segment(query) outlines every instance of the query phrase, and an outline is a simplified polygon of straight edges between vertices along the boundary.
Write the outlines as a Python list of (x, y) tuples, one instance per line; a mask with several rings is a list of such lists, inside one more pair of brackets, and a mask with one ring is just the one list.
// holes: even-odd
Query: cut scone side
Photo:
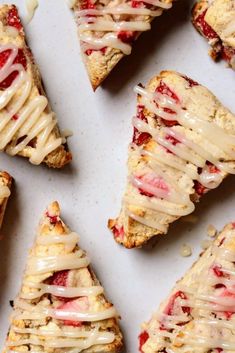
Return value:
[[(7, 352), (7, 347), (16, 352), (23, 352), (27, 346), (28, 352), (38, 350), (53, 353), (72, 352), (74, 348), (80, 349), (84, 353), (114, 353), (122, 351), (123, 339), (118, 324), (119, 317), (113, 306), (107, 299), (97, 278), (89, 264), (87, 254), (76, 245), (77, 234), (70, 231), (60, 217), (60, 210), (58, 202), (53, 202), (47, 209), (40, 223), (34, 245), (30, 251), (21, 289), (19, 294), (14, 303), (14, 310), (11, 319), (11, 324), (4, 352)], [(29, 310), (25, 305), (30, 305), (32, 312), (42, 315), (40, 319), (33, 320)], [(55, 258), (56, 265), (50, 266), (50, 258)], [(73, 265), (71, 270), (65, 268), (64, 261), (69, 266)], [(43, 268), (43, 261), (47, 261), (49, 265)], [(78, 315), (83, 316), (83, 321), (77, 319)], [(87, 319), (86, 315), (94, 316), (91, 320)], [(44, 289), (44, 293), (37, 293), (37, 291)], [(35, 260), (40, 259), (40, 264)], [(44, 310), (48, 311), (44, 316)], [(50, 336), (47, 335), (50, 331)]]
[(192, 22), (194, 26), (203, 37), (206, 38), (211, 47), (209, 53), (213, 60), (223, 59), (227, 62), (229, 66), (235, 69), (235, 32), (234, 28), (235, 9), (234, 4), (232, 0), (214, 0), (212, 3), (207, 0), (202, 0), (197, 2), (194, 6), (192, 10)]
[[(172, 351), (176, 353), (187, 352), (195, 353), (222, 352), (224, 347), (230, 347), (231, 342), (232, 332), (230, 324), (234, 311), (231, 307), (231, 297), (234, 298), (229, 292), (230, 281), (234, 271), (234, 264), (231, 259), (235, 252), (235, 232), (234, 223), (230, 223), (224, 227), (216, 239), (208, 249), (201, 253), (198, 259), (180, 280), (176, 282), (167, 299), (164, 300), (148, 322), (143, 323), (142, 327), (142, 331), (139, 337), (139, 351), (142, 353), (156, 353)], [(225, 280), (227, 286), (222, 286)], [(226, 311), (230, 308), (230, 312)]]
[[(122, 207), (119, 217), (109, 220), (108, 225), (112, 232), (116, 241), (128, 248), (140, 247), (155, 235), (162, 235), (167, 233), (169, 225), (180, 217), (173, 214), (168, 214), (161, 211), (156, 211), (143, 207), (137, 206), (143, 198), (141, 192), (137, 192), (138, 189), (130, 181), (133, 175), (140, 173), (144, 170), (151, 160), (148, 154), (162, 152), (162, 145), (157, 142), (149, 133), (143, 132), (140, 133), (135, 127), (134, 134), (134, 139), (129, 148), (128, 169), (128, 181), (127, 186), (123, 200), (127, 198), (131, 200), (127, 208), (127, 202), (123, 201)], [(180, 101), (184, 108), (192, 114), (196, 114), (208, 121), (221, 128), (231, 135), (235, 135), (235, 119), (233, 114), (229, 110), (222, 106), (215, 96), (207, 89), (185, 76), (175, 72), (169, 71), (164, 71), (152, 79), (147, 86), (146, 91), (153, 95), (157, 89), (161, 89), (165, 85)], [(143, 102), (143, 97), (138, 95), (137, 119), (148, 121), (148, 125), (154, 126), (161, 135), (161, 130), (166, 129), (171, 132), (173, 128), (177, 134), (185, 134), (186, 137), (206, 150), (208, 149), (213, 152), (217, 159), (221, 158), (225, 161), (226, 165), (232, 164), (234, 167), (234, 163), (223, 152), (220, 157), (220, 152), (216, 147), (214, 151), (210, 143), (206, 140), (204, 142), (203, 137), (178, 124), (164, 125), (168, 122), (156, 115), (147, 108)], [(166, 176), (170, 174), (175, 173), (175, 181), (189, 196), (192, 204), (198, 201), (203, 194), (209, 191), (209, 188), (204, 187), (197, 181), (190, 180), (186, 175), (180, 173), (175, 169), (171, 168)], [(218, 184), (226, 177), (227, 173), (206, 162), (206, 168), (209, 168), (209, 173), (219, 173), (221, 179)], [(190, 174), (197, 174), (198, 170), (192, 163), (187, 163), (187, 168)], [(152, 220), (161, 225), (161, 229), (156, 227), (151, 227), (147, 224), (153, 223)], [(139, 140), (141, 142), (140, 146), (137, 146)], [(141, 156), (138, 152), (141, 147)], [(130, 214), (134, 214), (134, 219)], [(142, 221), (137, 221), (140, 217)]]
[[(62, 137), (56, 122), (54, 122), (50, 132), (49, 133), (49, 128), (46, 124), (46, 118), (50, 120), (52, 115), (54, 120), (55, 113), (52, 111), (44, 90), (40, 74), (32, 53), (26, 42), (25, 33), (15, 5), (0, 5), (0, 19), (2, 26), (0, 38), (0, 43), (2, 47), (7, 46), (18, 48), (18, 53), (16, 59), (25, 68), (17, 68), (18, 75), (23, 75), (25, 69), (31, 87), (26, 100), (21, 107), (13, 117), (12, 120), (15, 120), (15, 125), (18, 121), (18, 116), (34, 101), (36, 105), (40, 98), (45, 97), (47, 101), (47, 105), (42, 113), (45, 118), (44, 125), (44, 133), (49, 134), (46, 143), (45, 149), (47, 148), (49, 153), (45, 155), (43, 160), (49, 167), (60, 168), (71, 161), (72, 157), (64, 137)], [(18, 151), (13, 153), (31, 159), (36, 149), (39, 137), (42, 144), (42, 130), (38, 132), (37, 137), (32, 139), (24, 148), (18, 148)], [(3, 150), (12, 155), (12, 147), (19, 146), (23, 139), (27, 138), (27, 131), (24, 136), (20, 135), (20, 131), (26, 130), (26, 125), (25, 122), (18, 129), (13, 136), (11, 141), (3, 146)], [(11, 102), (11, 108), (13, 111), (19, 102), (19, 98), (23, 91), (23, 84), (19, 87), (12, 99), (12, 101), (6, 106), (7, 108)], [(4, 134), (7, 128), (11, 131), (14, 121), (7, 123), (4, 132)], [(1, 87), (0, 91), (3, 95), (3, 91), (9, 88), (1, 82)], [(51, 152), (52, 146), (55, 141), (61, 141)], [(31, 135), (33, 129), (36, 131), (35, 125), (32, 125), (31, 130), (27, 130)], [(6, 71), (6, 64), (0, 64), (5, 66), (0, 68)], [(1, 113), (4, 117), (5, 112), (3, 108)], [(2, 49), (1, 54), (3, 58), (4, 49)], [(13, 83), (7, 84), (13, 86), (15, 81)], [(18, 57), (20, 57), (22, 61), (19, 61)], [(10, 80), (8, 76), (6, 80)]]
[[(12, 183), (12, 177), (8, 173), (4, 171), (0, 171), (0, 191), (2, 186), (5, 188), (6, 186), (9, 190), (9, 195)], [(3, 221), (4, 216), (8, 200), (10, 195), (5, 197), (1, 198), (1, 191), (0, 193), (0, 228), (1, 228)]]

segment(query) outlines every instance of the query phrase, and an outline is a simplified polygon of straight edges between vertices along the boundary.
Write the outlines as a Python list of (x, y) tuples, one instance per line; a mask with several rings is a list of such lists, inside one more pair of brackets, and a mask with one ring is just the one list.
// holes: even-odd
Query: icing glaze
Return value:
[[(76, 14), (78, 25), (78, 30), (80, 39), (83, 43), (83, 49), (85, 53), (88, 50), (99, 50), (105, 47), (110, 47), (121, 50), (124, 54), (129, 55), (131, 52), (131, 45), (127, 42), (122, 40), (118, 34), (123, 31), (127, 32), (131, 31), (133, 34), (151, 29), (150, 20), (146, 20), (145, 15), (151, 19), (161, 15), (164, 9), (168, 9), (173, 5), (156, 0), (147, 0), (143, 3), (155, 7), (155, 9), (149, 9), (142, 5), (141, 1), (137, 0), (141, 6), (133, 7), (130, 2), (114, 5), (110, 1), (110, 5), (102, 8), (95, 8), (91, 5), (89, 9), (82, 9), (76, 12)], [(128, 19), (127, 21), (120, 19), (126, 16), (132, 16), (132, 19)]]
[(36, 139), (35, 147), (31, 149), (31, 154), (30, 161), (34, 164), (40, 164), (46, 156), (62, 144), (62, 138), (51, 138), (51, 134), (56, 124), (56, 120), (53, 113), (47, 113), (48, 102), (46, 97), (41, 95), (34, 95), (33, 90), (33, 83), (31, 75), (26, 70), (23, 65), (19, 63), (14, 63), (19, 53), (19, 48), (11, 43), (5, 45), (0, 45), (0, 54), (6, 52), (10, 52), (9, 56), (4, 64), (0, 69), (0, 83), (4, 82), (12, 73), (17, 73), (16, 78), (11, 82), (10, 86), (0, 91), (0, 113), (1, 117), (0, 128), (0, 150), (5, 150), (11, 155), (15, 155), (22, 152), (25, 148), (29, 148), (30, 142)]
[[(163, 214), (177, 217), (186, 215), (192, 212), (195, 207), (191, 199), (191, 194), (195, 193), (194, 186), (195, 181), (199, 182), (202, 187), (209, 189), (215, 188), (220, 184), (227, 173), (235, 174), (234, 164), (223, 162), (225, 154), (228, 160), (235, 160), (235, 138), (213, 121), (208, 121), (182, 108), (180, 101), (158, 91), (151, 93), (141, 87), (137, 86), (134, 91), (141, 96), (141, 104), (151, 113), (168, 122), (178, 122), (178, 126), (164, 127), (155, 126), (144, 119), (133, 117), (133, 126), (140, 133), (148, 133), (156, 143), (156, 147), (149, 150), (132, 142), (130, 149), (135, 153), (138, 159), (145, 158), (146, 163), (142, 170), (129, 176), (130, 183), (136, 191), (124, 197), (124, 203), (128, 215), (138, 222), (161, 231), (165, 232), (167, 227), (162, 224), (156, 214), (156, 210)], [(196, 136), (202, 138), (208, 144), (208, 148), (204, 148), (201, 144), (195, 142), (185, 134), (189, 129)], [(145, 216), (137, 215), (130, 207), (135, 206), (147, 211)], [(180, 185), (179, 178), (184, 179), (184, 184)], [(178, 129), (179, 126), (186, 129)], [(213, 153), (216, 148), (217, 154)], [(151, 212), (151, 216), (147, 215)]]
[(147, 332), (154, 345), (164, 347), (166, 352), (174, 352), (174, 348), (179, 347), (186, 352), (189, 346), (194, 352), (206, 353), (214, 349), (219, 352), (230, 352), (235, 350), (235, 339), (232, 333), (234, 328), (235, 300), (235, 276), (234, 265), (235, 251), (229, 249), (233, 241), (235, 235), (235, 230), (226, 230), (226, 237), (223, 245), (218, 241), (205, 252), (202, 259), (195, 265), (195, 269), (193, 275), (187, 276), (177, 284), (175, 288), (167, 302), (163, 304), (158, 312), (154, 314), (152, 320), (143, 327)]
[[(104, 291), (101, 285), (95, 285), (76, 287), (45, 282), (40, 280), (40, 276), (65, 270), (67, 271), (83, 269), (89, 267), (90, 262), (85, 252), (77, 248), (77, 243), (79, 236), (74, 232), (69, 233), (57, 234), (52, 233), (48, 235), (43, 233), (37, 236), (35, 246), (43, 247), (47, 247), (58, 245), (64, 247), (64, 252), (54, 256), (46, 254), (39, 257), (36, 252), (31, 251), (23, 281), (22, 289), (18, 297), (14, 303), (14, 311), (12, 316), (13, 322), (11, 329), (14, 333), (23, 336), (19, 340), (12, 342), (10, 339), (7, 343), (9, 353), (14, 352), (14, 347), (29, 345), (32, 346), (31, 351), (34, 352), (33, 347), (40, 346), (46, 349), (58, 348), (67, 349), (73, 353), (78, 353), (95, 345), (100, 345), (112, 343), (115, 338), (115, 334), (109, 330), (105, 330), (102, 326), (102, 321), (108, 319), (117, 317), (117, 313), (115, 309), (112, 305), (105, 307), (90, 306), (90, 301), (103, 294)], [(19, 320), (29, 320), (33, 322), (39, 320), (45, 320), (49, 318), (53, 319), (52, 325), (33, 327), (19, 327), (13, 324)], [(46, 294), (50, 294), (58, 299), (62, 298), (67, 300), (61, 306), (45, 305), (39, 299)], [(51, 222), (57, 221), (57, 216), (52, 216), (47, 212), (46, 214)], [(83, 322), (92, 324), (88, 331), (82, 324)], [(54, 322), (61, 322), (65, 324), (54, 325)], [(68, 322), (76, 323), (71, 327)]]

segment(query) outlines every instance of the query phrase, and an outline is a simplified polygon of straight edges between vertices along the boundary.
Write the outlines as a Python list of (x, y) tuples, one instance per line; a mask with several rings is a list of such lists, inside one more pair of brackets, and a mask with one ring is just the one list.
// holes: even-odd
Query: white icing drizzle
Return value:
[(0, 128), (0, 150), (6, 150), (10, 155), (15, 155), (23, 151), (33, 139), (37, 138), (35, 147), (31, 151), (30, 161), (34, 164), (40, 164), (48, 154), (60, 146), (62, 142), (62, 138), (51, 138), (51, 134), (56, 124), (56, 120), (53, 113), (46, 113), (48, 102), (45, 96), (40, 95), (34, 96), (32, 92), (33, 88), (33, 83), (30, 74), (24, 69), (23, 65), (13, 63), (19, 52), (19, 48), (11, 43), (5, 45), (0, 45), (0, 53), (9, 50), (10, 54), (4, 66), (0, 68), (0, 82), (3, 82), (12, 72), (18, 72), (18, 75), (9, 87), (4, 90), (0, 91), (0, 113), (1, 117)]
[[(221, 348), (225, 352), (235, 351), (235, 338), (233, 333), (235, 322), (235, 284), (235, 271), (229, 271), (233, 273), (228, 278), (221, 274), (217, 275), (212, 268), (216, 268), (223, 273), (226, 273), (226, 268), (234, 268), (234, 262), (226, 258), (227, 252), (235, 258), (235, 251), (226, 249), (227, 244), (231, 244), (235, 235), (235, 229), (226, 233), (226, 239), (223, 245), (213, 245), (207, 251), (195, 266), (192, 274), (178, 283), (167, 303), (171, 303), (175, 293), (179, 292), (183, 293), (185, 297), (177, 297), (171, 306), (171, 313), (167, 312), (169, 304), (165, 304), (161, 307), (160, 311), (154, 314), (152, 319), (147, 325), (147, 330), (156, 350), (159, 343), (163, 348), (165, 345), (167, 352), (171, 352), (171, 349), (179, 345), (182, 352), (188, 352), (189, 347), (195, 352), (201, 347), (200, 353), (208, 352), (212, 349)], [(215, 289), (218, 284), (226, 286)], [(188, 311), (183, 311), (182, 308), (188, 308)]]
[[(76, 14), (78, 21), (78, 29), (80, 40), (84, 43), (83, 47), (84, 51), (91, 49), (98, 50), (106, 46), (121, 50), (124, 54), (129, 55), (131, 52), (131, 45), (123, 42), (118, 37), (118, 32), (123, 31), (141, 32), (149, 30), (151, 28), (150, 21), (143, 17), (145, 16), (150, 17), (150, 19), (161, 15), (164, 9), (168, 9), (173, 5), (168, 3), (168, 4), (158, 0), (147, 0), (143, 2), (156, 8), (156, 10), (150, 10), (144, 7), (133, 8), (130, 2), (128, 2), (114, 6), (95, 9), (88, 9), (77, 11)], [(130, 16), (134, 16), (132, 20), (131, 19), (126, 21), (119, 19), (125, 15)], [(104, 34), (108, 31), (112, 33)], [(114, 18), (110, 17), (114, 15)]]
[[(230, 135), (213, 121), (209, 122), (202, 118), (193, 114), (182, 108), (180, 103), (167, 96), (160, 93), (151, 93), (141, 87), (137, 86), (134, 91), (141, 96), (141, 105), (145, 106), (149, 111), (166, 120), (170, 121), (175, 120), (186, 129), (190, 129), (207, 141), (209, 146), (207, 150), (187, 137), (184, 133), (178, 131), (177, 126), (159, 128), (136, 117), (133, 118), (133, 126), (141, 133), (149, 133), (158, 144), (156, 150), (148, 151), (132, 143), (131, 146), (133, 152), (141, 156), (148, 157), (146, 164), (146, 168), (139, 174), (130, 176), (130, 182), (136, 189), (143, 190), (148, 194), (154, 195), (152, 197), (140, 195), (138, 191), (134, 194), (125, 197), (124, 200), (129, 216), (137, 221), (150, 227), (154, 224), (151, 219), (144, 216), (138, 216), (132, 211), (130, 215), (130, 205), (137, 206), (151, 211), (154, 218), (155, 211), (161, 212), (166, 215), (176, 216), (177, 217), (187, 215), (193, 211), (195, 206), (190, 198), (190, 194), (194, 193), (193, 187), (194, 181), (197, 181), (205, 187), (209, 189), (216, 188), (221, 182), (227, 173), (235, 174), (235, 166), (220, 161), (220, 158), (214, 156), (213, 151), (214, 145), (221, 155), (221, 160), (225, 153), (231, 161), (235, 159), (235, 136)], [(152, 176), (156, 183), (150, 183), (144, 179), (145, 175)], [(177, 179), (176, 173), (179, 173), (180, 177), (185, 179), (182, 187)], [(207, 161), (217, 168), (217, 172), (210, 171)], [(165, 232), (159, 221), (155, 228)], [(172, 114), (165, 109), (172, 110)], [(167, 150), (173, 152), (168, 154)]]
[[(106, 308), (104, 306), (98, 307), (89, 305), (89, 300), (93, 301), (95, 297), (103, 294), (104, 290), (100, 285), (76, 287), (51, 284), (44, 283), (40, 278), (41, 275), (49, 274), (63, 270), (75, 270), (86, 268), (90, 262), (84, 251), (75, 249), (79, 237), (75, 232), (63, 234), (41, 234), (37, 236), (35, 246), (46, 247), (55, 246), (56, 244), (64, 246), (65, 252), (55, 256), (48, 255), (38, 256), (32, 251), (30, 255), (25, 274), (22, 289), (18, 297), (14, 303), (14, 311), (12, 315), (15, 324), (18, 320), (44, 321), (49, 318), (53, 319), (51, 327), (50, 325), (39, 327), (19, 327), (13, 324), (10, 330), (23, 337), (16, 341), (8, 341), (7, 346), (11, 349), (7, 352), (14, 352), (13, 348), (26, 345), (41, 346), (45, 349), (55, 348), (68, 349), (70, 353), (78, 353), (95, 345), (104, 345), (112, 343), (115, 338), (114, 332), (105, 331), (102, 327), (102, 321), (108, 319), (117, 317), (118, 314), (113, 306)], [(66, 298), (71, 298), (72, 305), (67, 306), (68, 300), (63, 308), (62, 306), (55, 307), (48, 304), (46, 305), (39, 299), (45, 294), (50, 294), (54, 296)], [(83, 325), (76, 327), (64, 325), (55, 325), (56, 320), (84, 322), (92, 324), (88, 331)], [(83, 299), (87, 300), (82, 307)], [(77, 301), (78, 305), (72, 304)]]
[(27, 12), (27, 16), (26, 21), (29, 23), (32, 19), (34, 16), (36, 10), (39, 5), (39, 4), (38, 0), (25, 0), (25, 3)]

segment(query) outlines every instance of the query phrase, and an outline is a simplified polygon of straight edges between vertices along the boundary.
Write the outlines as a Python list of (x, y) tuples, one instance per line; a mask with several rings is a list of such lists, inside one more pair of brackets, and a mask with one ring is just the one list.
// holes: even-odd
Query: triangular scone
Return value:
[(76, 244), (79, 239), (77, 234), (70, 231), (60, 218), (60, 209), (58, 203), (54, 202), (47, 209), (40, 223), (34, 246), (30, 251), (20, 293), (14, 303), (14, 309), (11, 319), (11, 325), (4, 353), (11, 351), (17, 352), (74, 353), (82, 352), (87, 353), (119, 352), (122, 347), (122, 335), (118, 326), (118, 315), (113, 305), (105, 298), (103, 289), (89, 265), (90, 261), (86, 253)]
[(144, 1), (138, 0), (123, 0), (119, 1), (111, 0), (106, 1), (94, 0), (75, 0), (73, 7), (78, 25), (78, 31), (81, 45), (81, 49), (85, 65), (94, 91), (109, 74), (123, 56), (131, 54), (132, 45), (141, 33), (151, 29), (151, 21), (156, 17), (161, 15), (163, 11), (171, 8), (173, 0), (148, 0)]
[(20, 155), (29, 158), (30, 162), (34, 164), (39, 164), (43, 162), (52, 167), (59, 168), (63, 166), (71, 160), (71, 154), (67, 149), (65, 138), (60, 134), (54, 112), (51, 109), (43, 88), (40, 75), (32, 54), (25, 41), (25, 34), (18, 13), (17, 8), (13, 5), (0, 5), (0, 113), (0, 151), (5, 151), (11, 155)]
[(142, 326), (142, 332), (139, 337), (139, 350), (143, 353), (218, 353), (224, 352), (231, 353), (235, 351), (234, 319), (235, 309), (235, 266), (234, 262), (235, 258), (235, 225), (233, 223), (226, 226), (209, 248), (200, 256), (198, 260), (180, 281), (178, 281), (167, 300), (162, 303), (159, 309), (153, 316), (151, 320)]
[(215, 0), (211, 1), (207, 0), (199, 0), (194, 7), (192, 13), (192, 21), (195, 27), (208, 41), (212, 48), (210, 52), (211, 57), (215, 60), (221, 58), (227, 61), (230, 66), (235, 70), (235, 9), (234, 0)]
[(3, 220), (6, 207), (8, 199), (10, 195), (10, 191), (12, 180), (12, 178), (8, 173), (4, 171), (0, 171), (0, 228), (1, 228)]
[(145, 90), (140, 84), (135, 90), (139, 94), (138, 99), (137, 115), (133, 119), (134, 133), (133, 140), (129, 148), (128, 175), (128, 183), (123, 201), (121, 213), (117, 219), (109, 221), (109, 227), (113, 232), (115, 240), (128, 248), (140, 246), (153, 236), (167, 233), (169, 224), (182, 216), (190, 214), (195, 208), (194, 203), (206, 192), (217, 187), (228, 173), (235, 174), (235, 116), (219, 102), (210, 91), (187, 77), (175, 72), (165, 71), (151, 80)]

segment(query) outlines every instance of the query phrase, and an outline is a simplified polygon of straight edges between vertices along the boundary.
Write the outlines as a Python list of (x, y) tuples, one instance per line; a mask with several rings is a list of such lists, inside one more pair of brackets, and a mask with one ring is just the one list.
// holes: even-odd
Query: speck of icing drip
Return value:
[(26, 20), (28, 24), (32, 19), (38, 6), (39, 6), (39, 4), (38, 0), (25, 0), (25, 4), (27, 12), (27, 15)]
[(180, 251), (180, 255), (183, 257), (188, 257), (192, 255), (192, 250), (190, 246), (191, 245), (185, 244), (184, 243), (181, 247)]
[(214, 237), (216, 236), (217, 232), (216, 228), (211, 224), (209, 226), (208, 224), (207, 230), (207, 234), (208, 236), (213, 238)]

